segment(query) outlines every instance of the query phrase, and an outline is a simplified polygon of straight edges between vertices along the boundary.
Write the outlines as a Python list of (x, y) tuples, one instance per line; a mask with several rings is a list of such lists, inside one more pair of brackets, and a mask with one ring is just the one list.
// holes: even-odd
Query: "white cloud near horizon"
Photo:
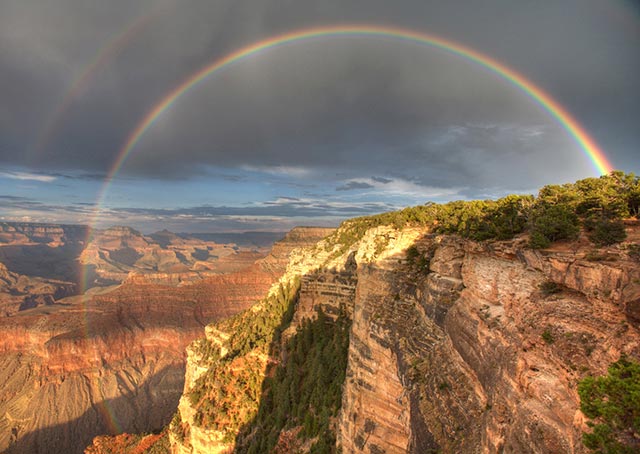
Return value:
[(55, 181), (57, 177), (50, 175), (46, 175), (34, 173), (14, 171), (0, 171), (0, 177), (5, 178), (17, 180), (27, 180), (43, 182), (49, 183)]

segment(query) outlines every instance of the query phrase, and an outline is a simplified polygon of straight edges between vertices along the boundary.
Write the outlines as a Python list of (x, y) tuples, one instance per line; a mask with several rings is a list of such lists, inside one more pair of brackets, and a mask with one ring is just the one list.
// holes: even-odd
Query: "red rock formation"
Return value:
[[(640, 326), (626, 310), (640, 296), (640, 267), (628, 258), (621, 245), (599, 251), (610, 256), (606, 262), (589, 262), (591, 246), (583, 247), (578, 243), (541, 252), (524, 249), (524, 240), (481, 244), (449, 237), (425, 238), (417, 243), (430, 262), (428, 270), (414, 270), (404, 263), (402, 255), (358, 268), (354, 316), (338, 443), (348, 452), (424, 452), (435, 449), (447, 453), (586, 453), (580, 438), (585, 427), (575, 383), (587, 374), (600, 374), (623, 353), (640, 358)], [(546, 294), (542, 284), (554, 281), (558, 293)]]
[(19, 311), (29, 309), (43, 305), (50, 305), (55, 304), (56, 300), (71, 295), (75, 293), (75, 286), (73, 283), (30, 277), (9, 271), (3, 263), (0, 263), (0, 317), (13, 315)]
[[(602, 248), (594, 255), (592, 245), (581, 240), (540, 251), (527, 250), (524, 236), (511, 241), (478, 243), (451, 236), (432, 236), (427, 229), (409, 228), (401, 231), (382, 226), (370, 230), (338, 258), (331, 252), (343, 250), (340, 245), (324, 244), (293, 254), (283, 281), (302, 276), (299, 302), (291, 326), (284, 335), (285, 340), (302, 318), (312, 316), (317, 305), (330, 314), (343, 310), (352, 317), (346, 377), (336, 439), (344, 453), (557, 453), (586, 454), (581, 435), (588, 427), (580, 410), (576, 383), (587, 375), (601, 375), (622, 353), (640, 360), (640, 323), (637, 316), (640, 293), (640, 265), (630, 257), (625, 244)], [(194, 343), (189, 349), (186, 389), (180, 402), (181, 423), (170, 437), (174, 454), (223, 452), (232, 445), (214, 428), (193, 420), (196, 413), (187, 397), (197, 378), (216, 362)], [(211, 327), (206, 330), (209, 344), (223, 346), (229, 334)], [(638, 241), (640, 226), (628, 224), (628, 238)], [(409, 263), (406, 250), (416, 245), (420, 259)]]
[(325, 230), (310, 229), (284, 239), (275, 249), (275, 253), (239, 272), (209, 276), (195, 282), (158, 273), (151, 276), (131, 274), (123, 284), (111, 292), (64, 300), (68, 304), (37, 308), (0, 320), (0, 451), (41, 453), (80, 452), (96, 435), (123, 432), (146, 432), (163, 428), (175, 410), (184, 384), (185, 351), (189, 342), (202, 335), (206, 323), (238, 312), (262, 297), (284, 269), (293, 249), (316, 241)]

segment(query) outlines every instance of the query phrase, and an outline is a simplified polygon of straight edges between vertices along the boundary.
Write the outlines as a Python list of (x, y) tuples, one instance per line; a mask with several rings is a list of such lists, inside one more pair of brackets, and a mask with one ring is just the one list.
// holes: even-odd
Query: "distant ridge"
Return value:
[(254, 246), (262, 248), (270, 246), (277, 241), (281, 240), (285, 236), (287, 232), (274, 232), (248, 231), (250, 232), (232, 233), (179, 233), (178, 235), (184, 238), (190, 237), (206, 241), (213, 241), (222, 244), (234, 243), (239, 246)]

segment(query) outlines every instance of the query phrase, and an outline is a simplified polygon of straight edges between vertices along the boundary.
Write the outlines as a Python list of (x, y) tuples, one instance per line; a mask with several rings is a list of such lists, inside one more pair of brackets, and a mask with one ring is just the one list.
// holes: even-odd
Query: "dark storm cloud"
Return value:
[(4, 209), (8, 215), (18, 212), (24, 211), (37, 213), (48, 212), (58, 212), (56, 211), (66, 212), (75, 215), (88, 215), (92, 213), (93, 204), (76, 203), (67, 205), (45, 203), (31, 198), (0, 195), (0, 208)]
[[(451, 38), (507, 63), (549, 91), (593, 133), (615, 162), (638, 172), (637, 145), (640, 141), (640, 90), (638, 86), (640, 36), (637, 12), (616, 1), (471, 2), (330, 0), (321, 2), (292, 2), (280, 0), (165, 1), (5, 0), (0, 7), (0, 162), (63, 178), (102, 178), (108, 173), (128, 135), (151, 107), (190, 73), (232, 50), (273, 34), (319, 24), (374, 23), (410, 28)], [(593, 173), (585, 158), (555, 121), (519, 90), (474, 64), (425, 47), (385, 40), (351, 38), (318, 40), (268, 51), (237, 64), (182, 97), (147, 131), (121, 172), (136, 178), (172, 179), (206, 175), (232, 182), (245, 179), (233, 170), (250, 166), (265, 172), (285, 166), (306, 170), (306, 174), (287, 174), (292, 185), (312, 183), (334, 185), (349, 179), (367, 179), (385, 185), (390, 179), (370, 175), (385, 175), (420, 185), (450, 188), (464, 185), (471, 192), (490, 187), (525, 189), (549, 182), (564, 181)], [(92, 61), (123, 31), (137, 23), (142, 24), (117, 51), (101, 53), (110, 56), (57, 119), (56, 127), (40, 150), (36, 146), (66, 94)], [(335, 178), (336, 168), (344, 174)]]
[(336, 191), (346, 191), (362, 189), (370, 189), (374, 187), (374, 186), (365, 182), (350, 181), (350, 182), (336, 188)]

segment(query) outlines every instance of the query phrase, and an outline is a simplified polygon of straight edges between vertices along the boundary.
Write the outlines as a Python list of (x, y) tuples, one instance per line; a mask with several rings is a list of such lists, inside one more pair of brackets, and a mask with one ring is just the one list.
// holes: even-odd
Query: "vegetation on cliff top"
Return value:
[[(320, 454), (328, 454), (336, 452), (335, 428), (333, 421), (337, 416), (341, 405), (342, 393), (342, 385), (345, 379), (350, 323), (345, 315), (340, 315), (334, 323), (320, 309), (313, 321), (306, 319), (298, 329), (296, 334), (287, 342), (285, 350), (287, 358), (263, 384), (263, 396), (257, 416), (242, 432), (238, 438), (236, 452), (252, 454), (272, 452), (276, 444), (281, 452), (290, 451), (294, 446), (303, 444), (308, 439), (311, 445), (308, 452)], [(291, 430), (298, 435), (287, 441), (286, 436)]]
[(493, 239), (506, 240), (526, 231), (530, 236), (530, 246), (534, 248), (546, 248), (554, 241), (575, 239), (582, 228), (586, 230), (591, 241), (598, 246), (613, 244), (625, 240), (623, 218), (640, 217), (640, 178), (632, 174), (615, 171), (608, 175), (597, 178), (588, 178), (569, 184), (544, 186), (536, 197), (529, 195), (510, 195), (497, 200), (456, 201), (443, 204), (428, 203), (424, 205), (376, 215), (357, 218), (346, 221), (326, 241), (326, 250), (334, 250), (334, 256), (341, 255), (362, 238), (367, 230), (384, 224), (400, 228), (407, 226), (431, 226), (435, 233), (455, 234), (477, 241)]
[(578, 384), (578, 392), (581, 400), (580, 407), (583, 413), (592, 420), (589, 423), (592, 431), (583, 435), (583, 441), (586, 447), (599, 454), (628, 454), (640, 452), (640, 364), (622, 356), (621, 359), (610, 365), (607, 376), (597, 377), (587, 377)]

